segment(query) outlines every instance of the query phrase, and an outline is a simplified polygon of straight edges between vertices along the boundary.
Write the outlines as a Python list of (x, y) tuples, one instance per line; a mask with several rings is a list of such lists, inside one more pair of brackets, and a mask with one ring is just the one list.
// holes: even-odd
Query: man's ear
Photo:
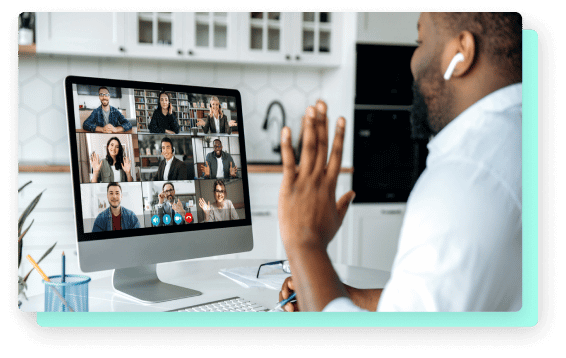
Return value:
[[(448, 72), (451, 62), (456, 62), (452, 71), (449, 77), (461, 77), (467, 74), (471, 70), (476, 59), (476, 45), (474, 35), (468, 31), (462, 31), (458, 36), (452, 39), (446, 47), (443, 55), (442, 66), (443, 73)], [(454, 61), (454, 60), (459, 52), (463, 58), (463, 60), (458, 54), (458, 61)]]

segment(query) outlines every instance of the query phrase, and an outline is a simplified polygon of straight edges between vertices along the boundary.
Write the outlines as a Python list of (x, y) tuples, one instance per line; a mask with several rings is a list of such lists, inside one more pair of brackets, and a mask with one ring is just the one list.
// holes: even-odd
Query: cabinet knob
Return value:
[(178, 50), (178, 54), (181, 55), (183, 54), (183, 51), (182, 50)]
[(189, 55), (193, 55), (193, 51), (189, 50), (188, 53)]
[(119, 51), (121, 52), (125, 52), (126, 51), (124, 47), (119, 47)]
[(296, 60), (300, 60), (300, 56), (298, 54), (296, 57)]
[(289, 60), (291, 60), (291, 56), (290, 55), (286, 55), (286, 59)]

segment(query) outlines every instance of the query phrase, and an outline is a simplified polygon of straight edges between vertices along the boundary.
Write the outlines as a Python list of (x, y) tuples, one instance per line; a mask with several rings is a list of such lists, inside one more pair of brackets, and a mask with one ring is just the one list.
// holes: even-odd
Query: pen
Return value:
[(65, 255), (63, 251), (62, 256), (62, 282), (64, 283), (66, 278), (65, 271), (66, 266), (65, 259)]
[(282, 308), (284, 306), (288, 303), (295, 299), (296, 295), (296, 292), (292, 292), (294, 293), (286, 299), (283, 300), (276, 305), (274, 309), (271, 310), (271, 312), (275, 311)]
[[(41, 269), (38, 265), (28, 253), (27, 258), (37, 271), (42, 277), (46, 282), (51, 282), (49, 278)], [(65, 300), (55, 288), (55, 287), (51, 286), (51, 288), (58, 297), (68, 308), (70, 312), (75, 312), (72, 308)]]

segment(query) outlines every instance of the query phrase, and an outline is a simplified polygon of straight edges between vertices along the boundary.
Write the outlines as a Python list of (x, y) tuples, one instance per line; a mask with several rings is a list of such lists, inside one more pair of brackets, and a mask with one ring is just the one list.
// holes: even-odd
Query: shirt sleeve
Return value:
[(94, 132), (96, 129), (96, 113), (97, 113), (96, 109), (94, 110), (93, 110), (89, 116), (83, 123), (83, 129), (89, 131)]
[(118, 122), (122, 127), (124, 132), (128, 131), (132, 129), (132, 126), (128, 120), (124, 117), (120, 111), (116, 109), (116, 114)]

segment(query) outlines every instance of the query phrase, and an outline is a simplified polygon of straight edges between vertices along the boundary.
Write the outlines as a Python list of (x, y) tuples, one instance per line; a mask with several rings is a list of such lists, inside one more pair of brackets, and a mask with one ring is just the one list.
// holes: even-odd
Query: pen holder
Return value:
[(88, 284), (91, 280), (88, 276), (74, 275), (65, 275), (65, 282), (62, 282), (62, 277), (60, 274), (55, 276), (49, 276), (50, 282), (43, 281), (45, 288), (45, 293), (44, 312), (71, 312), (71, 310), (75, 312), (88, 312)]

